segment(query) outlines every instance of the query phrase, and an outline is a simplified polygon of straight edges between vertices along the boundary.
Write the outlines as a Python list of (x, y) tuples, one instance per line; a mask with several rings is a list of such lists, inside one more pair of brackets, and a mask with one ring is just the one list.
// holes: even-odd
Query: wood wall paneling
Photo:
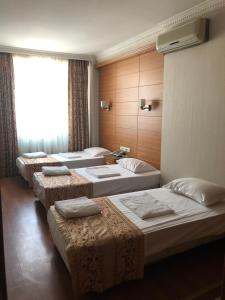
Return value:
[(115, 145), (115, 117), (112, 111), (103, 110), (105, 111), (100, 111), (99, 126), (99, 132), (100, 144), (105, 148), (114, 149)]
[(135, 102), (118, 102), (114, 104), (115, 108), (114, 106), (116, 116), (121, 115), (132, 115), (137, 116), (138, 112), (138, 103), (137, 101)]
[(139, 57), (138, 56), (131, 58), (117, 63), (117, 68), (116, 66), (117, 72), (116, 76), (120, 76), (125, 75), (137, 73), (139, 72)]
[(110, 102), (111, 103), (116, 101), (116, 97), (115, 88), (114, 90), (106, 89), (104, 90), (100, 90), (99, 94), (100, 100), (99, 98), (100, 102), (102, 100), (106, 100)]
[(116, 85), (116, 65), (112, 64), (113, 65), (108, 65), (102, 68), (100, 73), (99, 80), (100, 81), (99, 90), (100, 96), (103, 94), (107, 94), (107, 93), (115, 91)]
[(125, 102), (130, 101), (128, 102), (134, 101), (138, 101), (139, 97), (138, 96), (139, 91), (138, 87), (133, 87), (131, 88), (116, 90), (116, 93), (115, 98), (116, 102)]
[(163, 82), (163, 68), (159, 68), (161, 69), (157, 69), (145, 71), (141, 71), (140, 74), (140, 86), (151, 85), (158, 84), (162, 84)]
[(158, 84), (156, 85), (144, 86), (140, 86), (139, 89), (139, 96), (140, 100), (142, 98), (149, 100), (158, 100), (162, 101), (163, 99), (163, 88), (162, 84)]
[(101, 79), (100, 92), (100, 94), (105, 93), (109, 93), (107, 92), (112, 91), (114, 90), (115, 92), (116, 84), (117, 84), (116, 77), (103, 77), (105, 78)]
[(147, 71), (155, 69), (162, 69), (164, 64), (164, 60), (163, 55), (162, 55), (155, 51), (150, 51), (152, 52), (149, 52), (140, 56), (140, 71)]
[(152, 109), (149, 113), (149, 111), (141, 110), (139, 107), (139, 115), (144, 116), (162, 116), (162, 110), (163, 90), (163, 85), (161, 84), (156, 84), (158, 85), (144, 86), (140, 86), (139, 89), (139, 99), (145, 99), (147, 105), (152, 104)]
[(146, 103), (146, 105), (150, 105), (152, 106), (152, 110), (150, 111), (143, 110), (139, 108), (138, 113), (139, 116), (154, 117), (160, 117), (158, 116), (162, 117), (162, 106), (163, 102), (161, 101), (155, 100), (151, 101), (147, 100)]
[[(100, 99), (112, 102), (112, 108), (110, 112), (104, 111), (100, 111), (100, 144), (105, 147), (108, 146), (109, 150), (114, 150), (120, 146), (126, 146), (131, 148), (130, 156), (139, 158), (146, 161), (159, 168), (160, 164), (161, 128), (163, 93), (163, 56), (154, 51), (143, 54), (100, 68)], [(152, 111), (144, 111), (139, 108), (139, 100), (141, 98), (145, 99), (147, 104), (152, 104)]]
[(140, 116), (138, 119), (138, 134), (137, 153), (137, 157), (148, 162), (152, 164), (158, 168), (160, 167), (160, 157), (159, 157), (161, 145), (161, 117), (146, 117)]
[(138, 49), (134, 49), (120, 55), (118, 55), (115, 57), (111, 59), (109, 59), (103, 60), (103, 61), (96, 64), (95, 67), (98, 69), (111, 64), (118, 62), (123, 61), (129, 58), (143, 54), (148, 53), (151, 51), (155, 51), (156, 50), (155, 43), (151, 43), (143, 46)]
[(154, 132), (158, 134), (160, 133), (161, 129), (161, 117), (151, 117), (139, 116), (138, 121), (138, 130), (146, 130)]
[(101, 68), (100, 73), (100, 80), (102, 80), (102, 78), (112, 77), (116, 75), (116, 72), (117, 64), (111, 64), (106, 66), (105, 66)]
[(127, 147), (130, 147), (131, 149), (130, 155), (135, 157), (136, 156), (137, 146), (137, 129), (128, 128), (124, 128), (116, 127), (115, 130), (115, 141), (118, 149), (119, 147), (119, 146), (123, 145)]
[(128, 128), (135, 130), (137, 129), (137, 116), (116, 116), (115, 121), (115, 126), (122, 129), (130, 129)]
[(107, 127), (114, 128), (115, 117), (113, 113), (110, 111), (100, 111), (100, 130), (103, 130), (104, 129), (103, 125), (106, 125)]
[(126, 88), (137, 87), (139, 84), (139, 72), (135, 73), (129, 74), (126, 75), (118, 76), (116, 82), (116, 89), (122, 89)]

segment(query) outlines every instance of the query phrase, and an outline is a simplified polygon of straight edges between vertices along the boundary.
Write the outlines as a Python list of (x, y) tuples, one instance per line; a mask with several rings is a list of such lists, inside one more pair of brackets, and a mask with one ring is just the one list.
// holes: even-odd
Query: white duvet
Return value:
[(98, 166), (94, 167), (90, 167), (86, 168), (86, 171), (91, 175), (97, 178), (106, 178), (111, 177), (120, 176), (120, 173), (115, 171), (114, 171), (108, 167), (106, 166)]
[(117, 173), (121, 176), (117, 176), (105, 178), (98, 178), (87, 171), (87, 168), (82, 168), (76, 169), (77, 173), (86, 178), (93, 183), (93, 193), (94, 197), (97, 197), (105, 195), (110, 195), (117, 194), (139, 190), (143, 190), (151, 188), (159, 187), (160, 175), (160, 171), (158, 170), (149, 172), (141, 173), (136, 174), (128, 170), (123, 168), (117, 164), (113, 164), (107, 166), (112, 173)]
[(145, 192), (137, 195), (132, 195), (124, 197), (125, 196), (121, 196), (120, 202), (142, 219), (154, 218), (155, 217), (162, 216), (170, 214), (175, 212), (167, 205), (166, 205), (159, 200), (152, 196), (151, 194)]
[(58, 153), (58, 155), (64, 158), (68, 159), (72, 159), (81, 158), (82, 156), (83, 155), (78, 155), (77, 152), (69, 152), (67, 153)]
[(147, 190), (145, 192), (160, 200), (160, 201), (174, 210), (174, 214), (170, 214), (147, 219), (143, 220), (128, 208), (122, 204), (120, 200), (123, 196), (136, 195), (136, 196), (144, 192), (142, 191), (120, 195), (109, 196), (109, 198), (118, 208), (124, 214), (145, 234), (145, 257), (146, 257), (159, 252), (164, 251), (168, 248), (176, 246), (186, 242), (199, 239), (208, 236), (216, 236), (225, 233), (225, 201), (214, 205), (210, 207), (206, 207), (189, 198), (173, 193), (166, 189), (162, 188), (157, 189)]

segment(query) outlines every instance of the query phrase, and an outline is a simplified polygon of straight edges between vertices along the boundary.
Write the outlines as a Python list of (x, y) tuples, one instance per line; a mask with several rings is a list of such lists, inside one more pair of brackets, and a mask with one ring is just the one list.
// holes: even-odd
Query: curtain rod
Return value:
[(23, 48), (6, 46), (0, 45), (0, 52), (16, 54), (27, 55), (46, 55), (58, 57), (58, 58), (71, 59), (83, 60), (91, 62), (95, 62), (96, 60), (95, 56), (93, 55), (76, 54), (59, 52), (48, 51), (40, 50), (29, 49)]

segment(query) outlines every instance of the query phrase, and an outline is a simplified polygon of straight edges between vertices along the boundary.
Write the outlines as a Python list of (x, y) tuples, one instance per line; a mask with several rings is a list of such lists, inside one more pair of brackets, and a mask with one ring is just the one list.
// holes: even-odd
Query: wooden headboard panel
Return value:
[[(121, 146), (131, 147), (130, 156), (138, 158), (148, 162), (160, 169), (161, 126), (162, 116), (163, 73), (163, 56), (154, 51), (151, 51), (144, 54), (135, 56), (131, 58), (121, 61), (99, 68), (100, 72), (99, 80), (100, 94), (100, 100), (110, 101), (112, 105), (111, 111), (100, 110), (100, 145), (111, 150), (115, 150)], [(146, 104), (153, 100), (153, 106), (152, 111), (144, 111), (139, 108), (139, 101), (141, 98), (146, 99)]]

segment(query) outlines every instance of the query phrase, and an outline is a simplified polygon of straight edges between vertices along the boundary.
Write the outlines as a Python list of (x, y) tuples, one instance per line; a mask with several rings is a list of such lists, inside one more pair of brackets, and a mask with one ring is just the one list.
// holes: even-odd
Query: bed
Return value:
[(68, 199), (76, 197), (86, 196), (90, 198), (129, 192), (159, 187), (160, 175), (160, 171), (155, 169), (152, 171), (141, 173), (135, 173), (122, 167), (118, 164), (113, 164), (107, 166), (112, 172), (121, 174), (117, 176), (99, 179), (89, 173), (87, 168), (72, 169), (71, 171), (72, 175), (68, 176), (46, 177), (40, 172), (34, 173), (33, 180), (34, 191), (38, 198), (47, 210), (55, 201)]
[(66, 166), (69, 168), (79, 168), (91, 166), (95, 166), (104, 164), (104, 157), (102, 156), (94, 157), (84, 151), (80, 151), (78, 152), (74, 152), (75, 155), (77, 155), (77, 158), (67, 158), (59, 154), (51, 154), (44, 158), (27, 159), (21, 156), (16, 159), (16, 164), (22, 177), (27, 181), (30, 187), (34, 186), (33, 185), (33, 181), (32, 179), (34, 171), (35, 172), (40, 172), (42, 166), (59, 166), (61, 165)]
[[(106, 198), (133, 224), (142, 232), (144, 238), (143, 257), (144, 264), (148, 264), (152, 262), (173, 254), (187, 250), (201, 244), (220, 238), (225, 235), (225, 200), (211, 207), (206, 207), (184, 196), (176, 194), (164, 188), (159, 188), (145, 191), (171, 207), (175, 212), (174, 214), (143, 220), (122, 204), (120, 200), (129, 195), (141, 195), (143, 191), (125, 194), (115, 195)], [(70, 259), (67, 252), (68, 246), (68, 240), (71, 244), (69, 233), (65, 236), (65, 232), (62, 231), (63, 224), (69, 225), (72, 219), (65, 219), (59, 216), (53, 205), (48, 212), (48, 222), (53, 240), (68, 269), (72, 273), (72, 279), (75, 271), (73, 265), (71, 269)], [(75, 226), (72, 222), (70, 226)], [(97, 242), (101, 245), (101, 240)]]

